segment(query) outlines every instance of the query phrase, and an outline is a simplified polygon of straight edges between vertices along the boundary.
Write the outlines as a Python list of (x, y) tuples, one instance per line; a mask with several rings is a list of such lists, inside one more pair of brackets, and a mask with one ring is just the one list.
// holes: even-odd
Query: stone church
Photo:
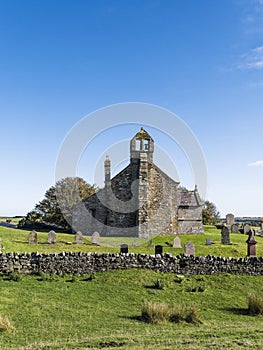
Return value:
[(155, 165), (153, 161), (154, 147), (154, 139), (142, 128), (130, 141), (130, 164), (111, 179), (111, 162), (107, 155), (104, 165), (105, 169), (105, 186), (95, 194), (85, 199), (75, 210), (73, 217), (75, 230), (79, 230), (89, 235), (97, 231), (103, 236), (126, 236), (147, 238), (155, 235), (166, 234), (198, 234), (203, 233), (202, 214), (203, 203), (199, 195), (197, 187), (193, 190), (180, 189), (179, 182), (175, 181)]

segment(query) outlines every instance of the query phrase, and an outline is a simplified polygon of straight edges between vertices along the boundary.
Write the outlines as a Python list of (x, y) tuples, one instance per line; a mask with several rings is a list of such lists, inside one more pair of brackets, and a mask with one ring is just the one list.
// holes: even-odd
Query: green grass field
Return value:
[[(248, 294), (253, 292), (263, 297), (263, 276), (238, 276), (225, 274), (208, 276), (185, 276), (180, 284), (174, 274), (163, 274), (151, 271), (134, 269), (96, 273), (94, 280), (87, 281), (87, 276), (79, 276), (76, 280), (70, 276), (48, 278), (43, 280), (38, 276), (23, 276), (20, 282), (11, 281), (5, 276), (0, 276), (0, 316), (8, 316), (14, 327), (12, 332), (0, 332), (0, 350), (19, 350), (110, 349), (194, 349), (263, 349), (263, 317), (247, 315)], [(131, 247), (133, 239), (117, 239), (101, 238), (102, 246), (91, 246), (90, 237), (85, 237), (83, 245), (67, 244), (74, 241), (74, 236), (67, 234), (57, 234), (57, 244), (47, 245), (47, 233), (39, 233), (39, 245), (28, 245), (28, 231), (0, 227), (0, 235), (6, 252), (30, 252), (35, 251), (47, 253), (65, 251), (76, 251), (119, 252), (119, 243), (129, 243), (129, 251), (153, 254), (155, 249), (148, 247), (149, 240), (139, 240), (139, 247)], [(212, 226), (205, 226), (205, 235), (194, 235), (180, 236), (182, 244), (191, 240), (196, 246), (196, 255), (213, 255), (242, 257), (246, 255), (246, 236), (241, 234), (231, 234), (231, 245), (222, 245), (220, 231)], [(147, 324), (140, 318), (142, 306), (145, 300), (185, 306), (196, 305), (203, 323), (199, 324), (165, 322), (158, 324)], [(174, 236), (154, 237), (154, 243), (165, 245), (164, 251), (177, 255), (184, 249), (175, 249), (166, 245), (165, 242), (171, 242)], [(263, 256), (263, 238), (257, 237), (257, 256)], [(166, 286), (162, 291), (152, 287), (158, 278)], [(205, 245), (206, 237), (210, 237), (214, 243), (210, 246)], [(201, 290), (198, 292), (189, 292), (192, 290)]]
[[(139, 243), (138, 247), (132, 247), (133, 238), (109, 238), (101, 237), (101, 246), (95, 246), (91, 245), (91, 239), (87, 236), (84, 237), (84, 244), (80, 245), (74, 244), (74, 235), (57, 233), (57, 244), (53, 245), (47, 244), (47, 233), (43, 232), (38, 233), (38, 245), (28, 245), (28, 231), (8, 228), (4, 227), (0, 227), (0, 236), (4, 248), (3, 252), (31, 252), (48, 253), (74, 251), (95, 251), (100, 253), (107, 252), (119, 252), (119, 245), (126, 242), (129, 246), (129, 252), (139, 253), (154, 254), (154, 248), (148, 248), (149, 240), (141, 239), (135, 240)], [(240, 234), (231, 234), (231, 245), (225, 245), (221, 244), (221, 231), (212, 226), (205, 226), (205, 235), (180, 235), (181, 241), (183, 247), (185, 243), (190, 241), (194, 243), (196, 255), (209, 255), (239, 257), (245, 257), (247, 250), (246, 240), (248, 236)], [(154, 244), (160, 244), (164, 246), (164, 251), (176, 255), (183, 253), (184, 249), (173, 248), (168, 246), (165, 242), (172, 243), (174, 236), (158, 236), (153, 239)], [(257, 242), (257, 256), (263, 256), (263, 237), (256, 237)], [(210, 247), (206, 245), (206, 238), (211, 237), (213, 243)]]
[[(54, 281), (40, 281), (39, 276), (24, 276), (21, 281), (17, 282), (6, 280), (3, 276), (0, 282), (0, 313), (5, 316), (9, 316), (14, 326), (14, 331), (0, 333), (0, 350), (25, 350), (100, 349), (104, 348), (139, 349), (263, 349), (263, 317), (247, 315), (247, 304), (248, 294), (252, 291), (263, 296), (263, 277), (225, 275), (213, 276), (185, 276), (182, 282), (178, 283), (175, 275), (158, 273), (146, 270), (124, 270), (98, 273), (93, 281), (85, 281), (83, 276), (72, 282), (72, 276), (57, 277)], [(170, 306), (175, 304), (188, 306), (194, 303), (199, 310), (199, 314), (203, 323), (199, 325), (186, 323), (171, 323), (149, 324), (144, 322), (140, 319), (142, 305), (144, 300), (151, 300), (159, 302), (167, 302)], [(165, 286), (164, 290), (157, 290), (149, 288), (157, 278), (162, 280)], [(187, 290), (201, 285), (203, 292), (191, 292)]]

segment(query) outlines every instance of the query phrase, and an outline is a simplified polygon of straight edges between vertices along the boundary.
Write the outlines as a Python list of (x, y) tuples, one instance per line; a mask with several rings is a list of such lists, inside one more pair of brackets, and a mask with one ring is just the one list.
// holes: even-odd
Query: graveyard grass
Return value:
[[(89, 280), (89, 276), (41, 278), (41, 276), (23, 276), (19, 282), (9, 280), (4, 276), (0, 276), (0, 316), (9, 318), (13, 326), (13, 330), (0, 332), (0, 350), (38, 350), (116, 349), (198, 349), (263, 349), (263, 316), (250, 316), (247, 311), (249, 294), (253, 293), (263, 297), (263, 276), (238, 276), (226, 274), (207, 276), (177, 276), (169, 273), (165, 274), (147, 270), (133, 269), (95, 273), (95, 279)], [(139, 247), (130, 247), (134, 239), (123, 240), (113, 240), (112, 248), (106, 248), (108, 241), (101, 238), (102, 246), (91, 246), (90, 237), (85, 237), (82, 245), (68, 245), (67, 242), (74, 242), (74, 235), (57, 234), (57, 244), (47, 245), (47, 233), (38, 233), (39, 242), (37, 246), (28, 244), (28, 231), (0, 227), (0, 235), (6, 252), (14, 251), (21, 252), (37, 251), (42, 252), (77, 251), (119, 252), (119, 243), (129, 243), (129, 251), (152, 254), (155, 249), (147, 247), (149, 242), (139, 242)], [(196, 255), (213, 255), (245, 257), (247, 235), (231, 234), (231, 245), (222, 245), (220, 231), (211, 226), (206, 226), (204, 235), (194, 235), (180, 236), (182, 245), (189, 240), (195, 244)], [(157, 324), (147, 324), (140, 318), (144, 301), (165, 302), (171, 307), (178, 305), (189, 307), (193, 304), (197, 307), (202, 324), (164, 322)], [(166, 243), (171, 243), (175, 236), (155, 237), (153, 243), (165, 245), (164, 251), (176, 255), (184, 251), (170, 247)], [(263, 256), (263, 238), (257, 237), (257, 256)], [(154, 289), (157, 279), (163, 285), (163, 289)], [(214, 244), (206, 246), (205, 241), (209, 236)]]
[[(114, 253), (118, 253), (120, 249), (120, 244), (125, 243), (129, 244), (129, 252), (137, 253), (154, 254), (154, 248), (148, 248), (149, 240), (141, 239), (135, 239), (138, 243), (137, 247), (132, 246), (134, 238), (110, 238), (100, 237), (101, 246), (97, 246), (91, 245), (91, 236), (83, 236), (83, 244), (74, 244), (74, 235), (70, 234), (57, 233), (57, 244), (47, 244), (47, 232), (38, 232), (38, 245), (28, 244), (28, 237), (29, 231), (9, 228), (0, 226), (0, 236), (4, 248), (3, 252), (16, 252), (20, 253), (27, 252), (51, 253), (60, 252), (76, 252), (80, 251), (87, 252), (95, 252), (102, 253), (107, 252)], [(152, 240), (155, 245), (160, 244), (164, 246), (163, 252), (177, 255), (184, 252), (184, 243), (191, 242), (195, 244), (195, 254), (200, 256), (211, 255), (229, 257), (245, 257), (247, 253), (247, 248), (246, 241), (249, 236), (241, 234), (230, 234), (230, 238), (231, 244), (221, 244), (221, 230), (217, 229), (213, 226), (205, 226), (205, 233), (202, 235), (180, 235), (182, 248), (173, 248), (170, 246), (175, 236), (157, 236)], [(256, 236), (257, 245), (256, 250), (258, 256), (263, 256), (263, 238)], [(209, 246), (206, 245), (206, 238), (211, 238), (213, 244)]]

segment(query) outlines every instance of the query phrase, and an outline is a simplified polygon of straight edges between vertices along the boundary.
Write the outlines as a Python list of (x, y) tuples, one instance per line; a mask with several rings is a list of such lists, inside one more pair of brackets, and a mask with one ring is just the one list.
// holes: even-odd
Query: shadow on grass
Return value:
[(230, 307), (226, 308), (222, 308), (221, 310), (237, 315), (249, 315), (248, 309), (246, 308)]
[(148, 323), (143, 316), (139, 315), (135, 316), (120, 316), (120, 318), (131, 320), (139, 321), (140, 322), (144, 323)]

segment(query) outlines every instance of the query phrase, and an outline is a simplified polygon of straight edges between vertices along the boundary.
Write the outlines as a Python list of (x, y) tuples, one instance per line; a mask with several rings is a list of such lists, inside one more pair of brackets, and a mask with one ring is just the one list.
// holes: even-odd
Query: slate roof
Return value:
[(197, 190), (192, 191), (184, 190), (178, 190), (178, 206), (199, 206), (203, 204), (201, 199)]

